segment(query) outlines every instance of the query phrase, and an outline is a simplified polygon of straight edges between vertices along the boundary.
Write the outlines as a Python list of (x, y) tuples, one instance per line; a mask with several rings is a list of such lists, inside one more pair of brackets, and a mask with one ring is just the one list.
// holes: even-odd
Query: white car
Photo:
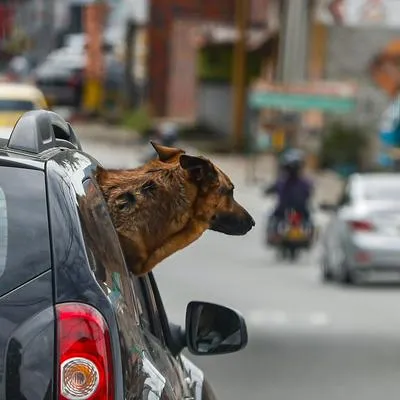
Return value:
[(355, 284), (361, 278), (371, 276), (375, 273), (384, 273), (393, 272), (400, 275), (400, 173), (364, 173), (350, 175), (338, 204), (326, 205), (321, 205), (321, 209), (332, 212), (332, 216), (323, 234), (321, 262), (322, 276), (325, 281), (336, 281), (346, 284)]

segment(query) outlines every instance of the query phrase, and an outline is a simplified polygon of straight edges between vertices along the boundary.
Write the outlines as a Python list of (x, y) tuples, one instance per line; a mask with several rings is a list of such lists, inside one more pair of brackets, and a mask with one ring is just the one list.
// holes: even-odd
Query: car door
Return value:
[(175, 400), (180, 399), (174, 392), (165, 368), (162, 368), (162, 353), (161, 348), (151, 336), (142, 314), (141, 303), (138, 299), (137, 292), (132, 290), (130, 276), (126, 266), (120, 244), (105, 202), (101, 192), (94, 181), (90, 178), (83, 181), (84, 195), (79, 196), (79, 209), (87, 255), (94, 275), (98, 283), (109, 299), (113, 306), (119, 330), (120, 350), (124, 376), (115, 378), (124, 379), (124, 398), (128, 400), (158, 400)]
[[(187, 393), (187, 399), (206, 400), (215, 400), (216, 396), (211, 386), (205, 377), (203, 371), (190, 361), (187, 357), (183, 356), (182, 351), (185, 344), (178, 339), (182, 334), (182, 328), (177, 325), (169, 323), (166, 311), (153, 273), (148, 273), (146, 281), (152, 293), (152, 307), (157, 310), (158, 320), (160, 323), (164, 342), (167, 348), (167, 355), (168, 355), (181, 383), (183, 384), (185, 393)], [(172, 335), (172, 329), (176, 331)]]
[(140, 311), (144, 325), (144, 333), (153, 357), (156, 361), (156, 366), (166, 379), (177, 399), (193, 399), (186, 380), (187, 377), (178, 358), (173, 357), (172, 353), (168, 347), (165, 329), (167, 328), (162, 322), (162, 318), (165, 314), (163, 309), (160, 309), (160, 304), (157, 304), (156, 298), (150, 278), (151, 274), (139, 278), (131, 275), (131, 280), (135, 295), (138, 299), (140, 304)]

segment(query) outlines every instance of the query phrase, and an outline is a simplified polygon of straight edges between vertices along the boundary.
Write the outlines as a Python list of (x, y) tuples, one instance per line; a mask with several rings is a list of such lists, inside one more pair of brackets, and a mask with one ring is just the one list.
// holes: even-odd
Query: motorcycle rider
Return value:
[(303, 170), (305, 162), (304, 155), (302, 151), (298, 149), (292, 149), (285, 152), (281, 160), (281, 173), (275, 183), (265, 189), (265, 195), (274, 194), (278, 195), (278, 201), (276, 206), (269, 218), (268, 225), (268, 238), (275, 235), (278, 222), (282, 221), (285, 216), (286, 211), (292, 209), (300, 213), (303, 217), (310, 225), (313, 230), (313, 226), (309, 209), (309, 203), (311, 199), (313, 191), (313, 186), (310, 180), (303, 176)]

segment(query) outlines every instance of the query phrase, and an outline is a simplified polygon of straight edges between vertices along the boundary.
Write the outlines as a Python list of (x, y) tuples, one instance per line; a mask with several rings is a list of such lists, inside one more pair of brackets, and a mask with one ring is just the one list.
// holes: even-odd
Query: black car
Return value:
[(54, 106), (70, 106), (79, 109), (81, 105), (82, 99), (84, 75), (84, 57), (67, 54), (56, 59), (47, 61), (38, 67), (33, 74), (33, 79), (36, 85), (44, 94), (48, 103)]
[(169, 322), (153, 275), (136, 277), (129, 273), (106, 204), (94, 178), (98, 162), (82, 151), (79, 141), (70, 125), (54, 112), (40, 110), (26, 112), (16, 124), (9, 141), (1, 143), (0, 156), (0, 398), (8, 400), (28, 399), (110, 399), (215, 399), (214, 394), (202, 372), (181, 353), (186, 346), (192, 354), (203, 355), (235, 352), (247, 344), (246, 326), (242, 317), (231, 309), (204, 302), (191, 302), (187, 307), (185, 330)]

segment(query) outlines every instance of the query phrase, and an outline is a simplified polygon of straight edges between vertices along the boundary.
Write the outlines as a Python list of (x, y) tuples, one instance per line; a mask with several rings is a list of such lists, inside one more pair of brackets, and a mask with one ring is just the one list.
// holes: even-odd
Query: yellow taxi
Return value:
[(36, 87), (30, 84), (22, 83), (0, 82), (0, 138), (8, 139), (16, 122), (22, 114), (28, 111), (38, 109), (50, 109), (42, 92)]

